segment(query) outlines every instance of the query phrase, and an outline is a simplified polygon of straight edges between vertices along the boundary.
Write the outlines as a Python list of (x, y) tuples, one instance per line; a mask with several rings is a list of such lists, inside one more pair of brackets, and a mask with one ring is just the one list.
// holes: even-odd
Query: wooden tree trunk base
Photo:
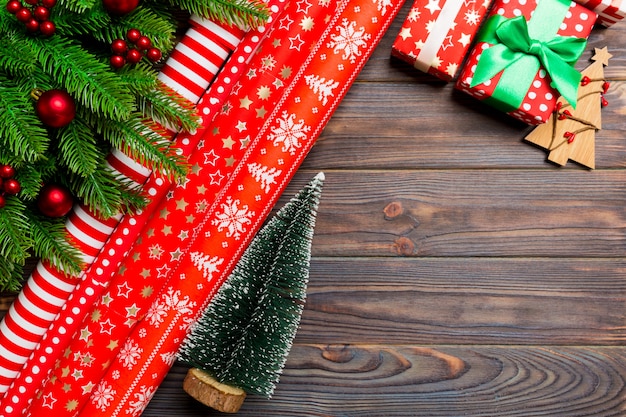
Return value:
[(226, 413), (236, 413), (242, 405), (246, 396), (246, 392), (238, 388), (221, 383), (205, 372), (196, 368), (191, 368), (188, 372), (183, 382), (183, 389), (192, 397), (202, 403), (216, 410)]

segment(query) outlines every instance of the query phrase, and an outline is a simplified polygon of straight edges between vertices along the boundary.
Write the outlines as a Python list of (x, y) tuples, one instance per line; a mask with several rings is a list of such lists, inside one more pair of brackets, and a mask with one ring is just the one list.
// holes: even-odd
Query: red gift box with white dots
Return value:
[(416, 0), (413, 4), (392, 47), (391, 55), (411, 64), (416, 68), (446, 81), (454, 80), (458, 72), (483, 19), (488, 11), (491, 0)]
[[(552, 113), (557, 101), (560, 96), (559, 92), (550, 86), (551, 81), (550, 77), (543, 68), (540, 68), (529, 87), (518, 109), (508, 112), (509, 115), (530, 125), (537, 125), (546, 122)], [(482, 51), (492, 46), (490, 43), (478, 41), (474, 46), (464, 66), (456, 84), (456, 88), (467, 93), (480, 100), (484, 100), (492, 95), (498, 84), (500, 74), (484, 83), (469, 87)], [(588, 38), (597, 18), (597, 14), (576, 3), (572, 2), (566, 15), (556, 35), (567, 37)], [(489, 17), (498, 14), (506, 18), (512, 18), (522, 15), (529, 21), (539, 1), (556, 1), (554, 0), (498, 0), (493, 5)]]

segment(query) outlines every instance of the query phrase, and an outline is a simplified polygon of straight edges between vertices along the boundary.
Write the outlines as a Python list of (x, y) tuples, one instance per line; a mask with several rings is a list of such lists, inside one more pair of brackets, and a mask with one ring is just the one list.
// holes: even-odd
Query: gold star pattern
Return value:
[(279, 38), (275, 38), (272, 42), (272, 46), (275, 48), (277, 48), (281, 46), (281, 39)]
[[(183, 199), (185, 198), (180, 198), (182, 199), (176, 200), (176, 209), (178, 210), (185, 211), (185, 210), (189, 203), (188, 203)], [(170, 229), (170, 234), (171, 232), (171, 227)]]
[(236, 162), (236, 158), (235, 158), (231, 155), (230, 157), (226, 158), (225, 157), (226, 166), (229, 167), (234, 166), (235, 162)]
[(280, 72), (280, 76), (284, 79), (286, 79), (290, 77), (293, 71), (291, 67), (284, 66), (281, 70)]
[(164, 226), (161, 231), (164, 236), (167, 236), (172, 233), (172, 227), (168, 225), (164, 225)]
[(144, 279), (145, 279), (151, 276), (151, 273), (149, 269), (144, 268), (140, 274)]
[(62, 390), (67, 393), (68, 392), (70, 392), (72, 388), (71, 384), (67, 383), (66, 382), (63, 386)]
[(260, 86), (257, 90), (257, 94), (258, 98), (262, 100), (266, 100), (270, 98), (271, 92), (270, 88), (267, 86)]
[(191, 167), (191, 172), (196, 175), (198, 175), (202, 169), (202, 167), (197, 163)]
[(114, 351), (118, 346), (118, 340), (110, 340), (109, 344), (106, 346), (109, 350)]
[(91, 317), (91, 321), (94, 322), (94, 323), (99, 321), (101, 317), (101, 313), (99, 309), (96, 309), (92, 312)]
[(197, 186), (197, 193), (200, 195), (204, 195), (206, 193), (207, 189), (205, 185), (203, 184), (199, 185), (201, 186)]
[(73, 411), (77, 408), (79, 403), (78, 402), (77, 400), (73, 399), (74, 400), (70, 400), (66, 403), (65, 408), (68, 411)]
[(141, 291), (141, 295), (143, 298), (147, 298), (150, 297), (154, 290), (151, 286), (144, 286)]
[(232, 147), (235, 143), (231, 136), (225, 137), (227, 138), (222, 139), (223, 144), (223, 148), (232, 149)]
[(167, 209), (168, 208), (165, 208), (160, 211), (159, 217), (166, 220), (170, 213)]
[(256, 117), (259, 118), (264, 118), (267, 112), (267, 110), (263, 107), (256, 109)]
[(248, 96), (244, 96), (246, 97), (239, 99), (240, 103), (240, 108), (244, 108), (248, 110), (250, 109), (250, 105), (254, 102), (251, 100), (250, 100)]
[(189, 216), (186, 216), (186, 222), (189, 223), (194, 223), (195, 221), (195, 216), (191, 215), (187, 215)]

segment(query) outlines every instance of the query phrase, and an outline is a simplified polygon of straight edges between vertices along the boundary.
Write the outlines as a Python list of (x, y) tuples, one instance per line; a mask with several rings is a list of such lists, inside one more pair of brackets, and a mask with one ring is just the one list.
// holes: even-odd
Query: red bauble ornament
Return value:
[(11, 178), (3, 181), (3, 188), (4, 192), (8, 195), (16, 195), (21, 190), (21, 186), (19, 182), (15, 179)]
[(32, 14), (30, 10), (26, 7), (22, 7), (21, 9), (16, 12), (16, 17), (20, 22), (27, 23), (32, 18)]
[(40, 23), (40, 25), (39, 29), (41, 34), (45, 36), (51, 36), (55, 33), (56, 27), (53, 22), (49, 21), (45, 21)]
[(160, 50), (156, 48), (150, 48), (146, 53), (147, 58), (151, 61), (153, 62), (157, 62), (162, 58), (162, 54)]
[(36, 105), (36, 112), (41, 121), (48, 126), (55, 128), (63, 127), (69, 124), (74, 119), (76, 111), (74, 100), (67, 92), (60, 90), (53, 89), (45, 92), (38, 98)]
[(131, 49), (127, 52), (126, 56), (126, 60), (130, 63), (135, 64), (141, 61), (142, 57), (142, 55), (140, 51), (136, 49)]
[(72, 209), (73, 203), (73, 198), (69, 190), (64, 186), (56, 184), (48, 184), (42, 188), (37, 200), (37, 207), (45, 216), (56, 218), (65, 216)]
[(0, 166), (0, 178), (7, 179), (14, 177), (16, 173), (16, 170), (10, 165), (4, 165)]
[(141, 50), (146, 50), (152, 46), (151, 41), (148, 37), (144, 36), (140, 36), (136, 43), (135, 43), (137, 47)]
[(26, 3), (30, 5), (34, 6), (38, 4), (38, 0), (25, 0)]
[(6, 202), (6, 200), (4, 196), (2, 195), (0, 195), (0, 208), (3, 208), (5, 206)]
[(120, 55), (115, 55), (111, 56), (110, 61), (111, 66), (118, 69), (123, 67), (126, 63), (126, 59), (124, 56)]
[(139, 5), (139, 0), (103, 0), (103, 4), (105, 9), (110, 13), (117, 15), (122, 15), (127, 14), (133, 11)]
[(132, 43), (136, 43), (141, 36), (141, 34), (139, 30), (137, 29), (129, 29), (126, 36), (128, 41)]
[(34, 8), (33, 13), (34, 17), (39, 21), (45, 21), (49, 19), (50, 15), (50, 10), (47, 8), (43, 6), (38, 6)]
[(41, 0), (41, 4), (45, 7), (50, 8), (54, 7), (56, 4), (56, 0)]
[(34, 18), (33, 18), (26, 22), (25, 25), (26, 28), (29, 32), (34, 33), (38, 31), (40, 27), (40, 22)]
[(19, 10), (21, 10), (23, 6), (22, 5), (19, 0), (11, 0), (6, 4), (6, 8), (8, 12), (12, 14), (16, 14)]
[(114, 54), (122, 55), (126, 53), (128, 49), (127, 42), (122, 39), (115, 39), (111, 44), (111, 49)]

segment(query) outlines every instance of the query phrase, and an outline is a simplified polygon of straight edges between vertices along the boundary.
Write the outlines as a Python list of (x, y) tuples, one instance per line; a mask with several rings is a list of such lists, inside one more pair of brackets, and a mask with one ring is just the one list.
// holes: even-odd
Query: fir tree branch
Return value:
[(59, 0), (58, 5), (62, 5), (66, 9), (76, 12), (82, 12), (86, 10), (91, 9), (99, 0)]
[(23, 34), (12, 30), (4, 32), (4, 36), (0, 37), (0, 70), (12, 76), (24, 77), (28, 76), (34, 72), (36, 68), (35, 64), (36, 56), (33, 51), (26, 43), (22, 41)]
[(17, 198), (12, 196), (6, 199), (6, 205), (0, 211), (0, 257), (6, 258), (11, 262), (18, 263), (22, 265), (29, 256), (28, 251), (33, 243), (32, 237), (30, 233), (30, 226), (26, 213), (28, 208)]
[(125, 66), (118, 70), (117, 74), (128, 87), (131, 92), (136, 96), (141, 96), (150, 92), (158, 86), (157, 74), (152, 67), (142, 62), (141, 62), (134, 66)]
[(0, 118), (0, 142), (1, 146), (11, 150), (16, 156), (26, 161), (33, 162), (46, 152), (49, 141), (46, 130), (42, 126), (38, 118), (34, 115), (32, 102), (29, 95), (20, 88), (14, 82), (0, 75)]
[(56, 35), (66, 37), (81, 35), (88, 35), (90, 39), (98, 39), (100, 31), (110, 32), (113, 24), (110, 14), (106, 12), (99, 1), (98, 3), (99, 7), (92, 7), (87, 14), (81, 6), (75, 9), (71, 9), (53, 8), (51, 18), (54, 22), (56, 27)]
[(210, 19), (221, 21), (242, 27), (256, 27), (262, 24), (268, 19), (269, 15), (266, 4), (260, 0), (169, 0), (171, 4), (175, 5), (194, 14)]
[(78, 118), (64, 128), (60, 129), (56, 132), (57, 140), (56, 148), (58, 149), (59, 162), (66, 166), (69, 170), (78, 175), (85, 177), (93, 173), (105, 156), (96, 145), (96, 139), (90, 126), (86, 125), (82, 119)]
[(23, 279), (23, 265), (12, 262), (6, 258), (0, 256), (0, 291), (9, 291), (13, 292), (17, 291), (21, 288), (21, 284)]
[(137, 117), (130, 120), (121, 122), (109, 121), (101, 126), (101, 133), (115, 148), (119, 149), (141, 164), (152, 170), (172, 178), (180, 178), (186, 174), (185, 159), (171, 151), (169, 141), (164, 138), (166, 132), (152, 121), (146, 120), (141, 120)]
[(77, 45), (60, 37), (52, 37), (44, 40), (37, 38), (32, 38), (32, 42), (39, 53), (38, 58), (42, 66), (42, 69), (67, 90), (81, 104), (95, 113), (111, 119), (120, 120), (128, 118), (134, 107), (134, 99), (120, 78), (110, 70), (110, 67)]
[(39, 216), (31, 216), (30, 221), (32, 229), (34, 255), (44, 260), (47, 260), (52, 265), (69, 276), (78, 276), (82, 269), (81, 252), (67, 241), (67, 234), (63, 219), (50, 219)]
[(169, 88), (164, 84), (159, 82), (158, 87), (140, 97), (138, 104), (139, 110), (148, 118), (170, 126), (181, 126), (184, 131), (191, 131), (197, 129), (200, 125), (200, 119), (196, 112), (196, 106)]
[(92, 211), (96, 211), (104, 217), (109, 218), (123, 211), (126, 204), (122, 192), (122, 187), (112, 171), (106, 165), (103, 160), (97, 170), (85, 177), (71, 176), (70, 181), (69, 188), (76, 192), (76, 196)]

